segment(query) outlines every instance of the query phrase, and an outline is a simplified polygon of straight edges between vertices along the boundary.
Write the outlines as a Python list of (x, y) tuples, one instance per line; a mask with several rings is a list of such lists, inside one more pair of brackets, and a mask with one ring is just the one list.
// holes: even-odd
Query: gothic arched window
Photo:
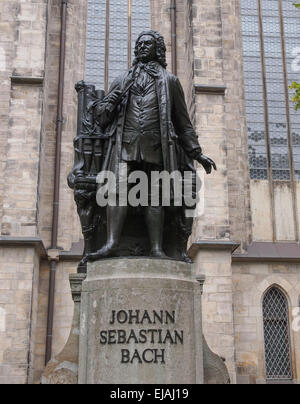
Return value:
[(267, 380), (293, 380), (290, 342), (289, 318), (288, 311), (288, 304), (287, 299), (278, 287), (271, 287), (265, 295), (263, 302), (263, 319), (264, 331), (265, 353), (266, 376)]
[(107, 91), (108, 87), (117, 76), (131, 66), (136, 36), (142, 31), (150, 28), (150, 0), (88, 0), (87, 38), (86, 63), (86, 81), (95, 85), (100, 89)]

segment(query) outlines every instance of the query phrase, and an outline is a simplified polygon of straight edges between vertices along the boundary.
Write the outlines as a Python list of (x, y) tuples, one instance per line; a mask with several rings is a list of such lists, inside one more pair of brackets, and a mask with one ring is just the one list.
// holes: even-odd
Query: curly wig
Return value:
[(138, 43), (141, 37), (145, 35), (149, 35), (153, 37), (155, 41), (156, 45), (156, 60), (161, 66), (165, 68), (167, 67), (166, 58), (166, 48), (163, 36), (156, 31), (152, 30), (147, 30), (149, 31), (143, 31), (138, 37), (136, 41), (134, 55), (135, 53), (135, 58), (133, 62), (133, 65), (137, 64), (139, 60), (138, 57)]

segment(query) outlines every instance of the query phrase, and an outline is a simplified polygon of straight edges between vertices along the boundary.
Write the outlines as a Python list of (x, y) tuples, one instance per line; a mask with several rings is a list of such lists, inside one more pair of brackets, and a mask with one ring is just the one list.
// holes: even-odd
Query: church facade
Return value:
[(0, 193), (0, 383), (30, 384), (39, 382), (46, 360), (58, 354), (64, 346), (71, 328), (73, 305), (68, 276), (75, 272), (82, 255), (83, 239), (72, 191), (68, 188), (67, 177), (73, 166), (73, 145), (77, 124), (77, 96), (73, 85), (83, 79), (106, 92), (114, 78), (131, 66), (135, 39), (142, 30), (149, 28), (159, 31), (164, 37), (167, 47), (167, 69), (179, 77), (184, 89), (187, 105), (204, 153), (216, 162), (218, 170), (208, 177), (198, 165), (198, 173), (202, 181), (199, 204), (189, 244), (189, 255), (193, 258), (196, 272), (206, 276), (203, 294), (203, 322), (204, 334), (211, 349), (225, 359), (233, 384), (296, 383), (300, 381), (300, 113), (293, 110), (289, 85), (299, 79), (300, 65), (299, 60), (300, 14), (291, 0), (74, 0), (16, 0), (0, 3), (0, 78), (1, 82)]

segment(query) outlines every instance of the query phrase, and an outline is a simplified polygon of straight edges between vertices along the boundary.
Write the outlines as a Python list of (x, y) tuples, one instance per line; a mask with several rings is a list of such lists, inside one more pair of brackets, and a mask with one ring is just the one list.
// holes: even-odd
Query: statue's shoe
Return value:
[(109, 245), (106, 245), (96, 252), (91, 254), (88, 254), (87, 257), (87, 261), (91, 262), (94, 261), (95, 261), (104, 257), (110, 257), (115, 255), (116, 253), (116, 247), (112, 246), (108, 244)]
[(159, 249), (152, 249), (150, 253), (151, 258), (152, 257), (159, 258), (165, 258), (165, 259), (169, 258), (164, 252), (163, 250)]
[(183, 253), (182, 256), (182, 258), (184, 262), (192, 264), (193, 262), (191, 258), (189, 257), (187, 253)]
[(87, 259), (87, 255), (85, 255), (81, 260), (79, 264), (79, 266), (85, 266), (86, 265), (88, 260)]

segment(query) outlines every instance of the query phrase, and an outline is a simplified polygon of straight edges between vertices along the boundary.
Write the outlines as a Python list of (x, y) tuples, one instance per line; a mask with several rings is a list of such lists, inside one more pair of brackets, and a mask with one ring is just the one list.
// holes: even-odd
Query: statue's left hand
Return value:
[(202, 154), (197, 158), (197, 160), (204, 168), (207, 174), (209, 174), (212, 172), (212, 168), (214, 168), (214, 170), (218, 170), (217, 169), (216, 165), (214, 161), (208, 157)]

